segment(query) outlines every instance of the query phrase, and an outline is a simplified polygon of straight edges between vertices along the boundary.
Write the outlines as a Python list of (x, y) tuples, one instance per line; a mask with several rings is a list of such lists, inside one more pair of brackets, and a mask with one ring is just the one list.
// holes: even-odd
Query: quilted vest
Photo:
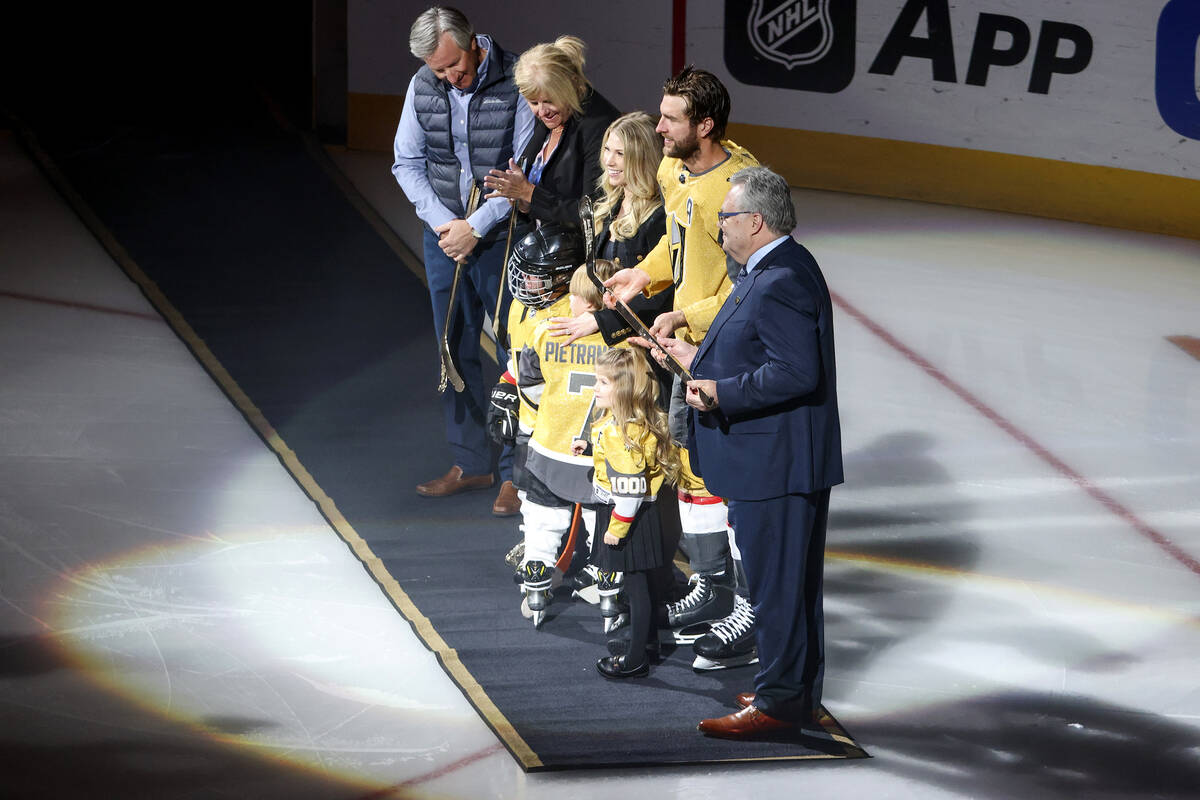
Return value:
[[(492, 169), (504, 169), (513, 155), (512, 147), (517, 103), (523, 101), (514, 84), (512, 74), (516, 56), (504, 51), (492, 39), (486, 82), (472, 93), (468, 108), (468, 151), (473, 176), (482, 189), (482, 179)], [(427, 162), (426, 173), (432, 187), (443, 204), (460, 218), (466, 214), (459, 192), (459, 163), (454, 151), (447, 83), (435, 77), (427, 65), (418, 70), (414, 84), (414, 107), (418, 122), (425, 135)]]

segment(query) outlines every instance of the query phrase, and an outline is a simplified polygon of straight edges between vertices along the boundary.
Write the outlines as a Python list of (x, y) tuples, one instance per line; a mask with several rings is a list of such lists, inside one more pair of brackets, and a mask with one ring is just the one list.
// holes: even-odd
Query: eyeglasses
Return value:
[(739, 215), (757, 213), (753, 211), (735, 211), (731, 212), (717, 212), (718, 223), (723, 224), (730, 218)]

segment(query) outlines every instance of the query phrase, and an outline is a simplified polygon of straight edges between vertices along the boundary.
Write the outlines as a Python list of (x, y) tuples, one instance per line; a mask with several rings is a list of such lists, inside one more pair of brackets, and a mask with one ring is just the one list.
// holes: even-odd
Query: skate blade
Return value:
[(619, 629), (628, 623), (628, 614), (622, 613), (615, 617), (603, 617), (604, 633), (609, 634)]
[(573, 591), (573, 596), (582, 600), (591, 605), (599, 605), (600, 601), (599, 589), (593, 584), (582, 589)]
[(752, 653), (727, 659), (717, 660), (712, 660), (696, 655), (692, 666), (693, 670), (700, 671), (706, 671), (726, 669), (759, 663), (757, 655)]
[(678, 629), (671, 629), (672, 641), (677, 644), (691, 644), (708, 633), (714, 620), (695, 623), (683, 627)]
[(543, 608), (543, 610), (532, 611), (532, 618), (535, 629), (540, 629), (541, 626), (545, 619), (546, 612)]

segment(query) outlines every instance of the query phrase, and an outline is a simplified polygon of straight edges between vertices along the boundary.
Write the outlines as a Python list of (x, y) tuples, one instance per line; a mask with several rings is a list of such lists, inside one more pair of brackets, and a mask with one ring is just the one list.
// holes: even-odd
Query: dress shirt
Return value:
[[(409, 83), (394, 144), (394, 159), (393, 172), (408, 198), (414, 205), (418, 217), (432, 229), (458, 218), (439, 199), (429, 182), (426, 172), (426, 151), (425, 134), (418, 121), (414, 106), (414, 76)], [(476, 88), (485, 81), (493, 49), (490, 37), (478, 33), (476, 40), (479, 46), (488, 52), (480, 64), (475, 82), (465, 90), (449, 87), (452, 138), (455, 152), (460, 164), (460, 190), (462, 205), (466, 207), (473, 176), (469, 163), (467, 120), (470, 100)], [(506, 198), (494, 198), (483, 203), (467, 220), (479, 234), (483, 235), (509, 214), (510, 204)], [(513, 143), (513, 154), (521, 153), (531, 137), (536, 121), (528, 104), (518, 98)], [(480, 185), (481, 192), (487, 191)]]
[(762, 246), (751, 255), (746, 264), (739, 273), (739, 277), (735, 279), (735, 284), (752, 272), (764, 257), (790, 236), (781, 236)]

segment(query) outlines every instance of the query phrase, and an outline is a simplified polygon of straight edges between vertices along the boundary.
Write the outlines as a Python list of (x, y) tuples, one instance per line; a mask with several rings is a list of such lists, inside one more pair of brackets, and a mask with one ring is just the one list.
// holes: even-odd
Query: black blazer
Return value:
[[(664, 207), (660, 205), (637, 230), (632, 238), (621, 240), (613, 240), (613, 256), (619, 260), (621, 267), (636, 267), (662, 238), (666, 231)], [(673, 305), (674, 286), (649, 298), (640, 293), (628, 303), (632, 311), (649, 327), (658, 315), (672, 309)], [(633, 330), (617, 311), (612, 309), (602, 309), (594, 314), (604, 341), (612, 346), (634, 334)], [(609, 228), (610, 217), (600, 221), (596, 235), (596, 252), (602, 258), (612, 235)]]
[[(595, 188), (602, 169), (599, 161), (605, 130), (621, 114), (610, 102), (592, 88), (582, 102), (582, 113), (571, 117), (565, 124), (562, 136), (533, 191), (528, 217), (543, 223), (555, 221), (579, 225), (578, 203), (585, 194), (590, 194)], [(547, 128), (539, 121), (528, 144), (518, 160), (527, 173), (533, 164), (549, 133)]]

